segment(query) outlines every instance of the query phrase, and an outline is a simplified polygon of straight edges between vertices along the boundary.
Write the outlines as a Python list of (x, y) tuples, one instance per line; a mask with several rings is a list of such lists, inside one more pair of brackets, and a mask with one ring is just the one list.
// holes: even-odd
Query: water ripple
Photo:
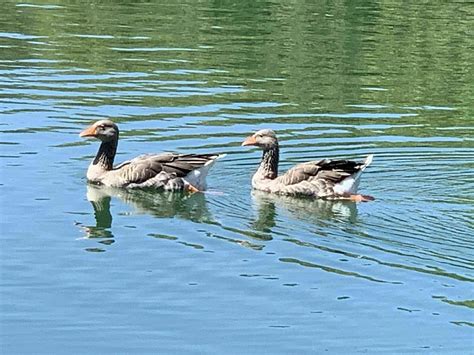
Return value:
[[(32, 352), (25, 344), (45, 344), (45, 353), (68, 347), (72, 352), (148, 351), (152, 349), (166, 353), (196, 351), (194, 336), (203, 339), (198, 350), (206, 353), (255, 351), (276, 353), (313, 352), (322, 349), (338, 353), (350, 351), (429, 352), (464, 352), (472, 333), (472, 284), (474, 280), (474, 181), (471, 88), (468, 72), (470, 62), (468, 11), (462, 5), (326, 5), (268, 2), (179, 4), (123, 1), (112, 4), (88, 2), (82, 4), (6, 3), (0, 18), (8, 31), (0, 32), (0, 103), (2, 230), (1, 286), (6, 307), (2, 321), (8, 352)], [(146, 152), (227, 153), (208, 174), (209, 191), (191, 196), (86, 187), (85, 172), (97, 149), (99, 142), (80, 140), (78, 133), (93, 121), (107, 116), (121, 126), (117, 163)], [(251, 177), (261, 159), (260, 151), (239, 146), (248, 134), (262, 128), (274, 128), (280, 139), (280, 172), (300, 162), (325, 158), (360, 160), (374, 153), (374, 162), (364, 173), (359, 191), (375, 196), (376, 201), (364, 204), (289, 198), (256, 192), (251, 189)], [(225, 339), (225, 348), (210, 345), (215, 339)], [(108, 341), (89, 337), (97, 329)], [(343, 336), (349, 343), (335, 342)]]

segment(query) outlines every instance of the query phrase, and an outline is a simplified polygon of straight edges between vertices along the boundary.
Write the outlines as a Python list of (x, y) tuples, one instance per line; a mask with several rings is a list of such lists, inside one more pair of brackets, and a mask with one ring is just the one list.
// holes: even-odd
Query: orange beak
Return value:
[(78, 135), (81, 137), (95, 137), (96, 135), (96, 127), (93, 125), (84, 130)]
[(257, 143), (256, 139), (253, 135), (248, 137), (247, 137), (241, 145), (242, 146), (247, 146), (256, 145)]

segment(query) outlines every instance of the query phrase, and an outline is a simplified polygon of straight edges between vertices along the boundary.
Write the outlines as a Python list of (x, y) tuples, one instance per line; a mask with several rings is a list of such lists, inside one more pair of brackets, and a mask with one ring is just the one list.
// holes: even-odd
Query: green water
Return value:
[[(470, 353), (474, 347), (473, 283), (474, 279), (474, 116), (473, 108), (474, 8), (466, 2), (436, 3), (378, 2), (196, 1), (3, 1), (0, 5), (0, 234), (0, 353), (32, 353), (270, 353)], [(119, 124), (121, 133), (117, 163), (149, 151), (216, 152), (228, 154), (214, 166), (208, 178), (209, 192), (191, 195), (137, 192), (87, 187), (85, 172), (98, 147), (97, 142), (79, 139), (78, 133), (93, 121), (107, 116)], [(239, 146), (248, 134), (260, 128), (274, 128), (281, 141), (280, 171), (297, 163), (326, 157), (360, 159), (372, 152), (375, 162), (365, 171), (359, 191), (376, 197), (375, 202), (358, 204), (286, 198), (251, 191), (250, 180), (260, 160), (260, 152)]]

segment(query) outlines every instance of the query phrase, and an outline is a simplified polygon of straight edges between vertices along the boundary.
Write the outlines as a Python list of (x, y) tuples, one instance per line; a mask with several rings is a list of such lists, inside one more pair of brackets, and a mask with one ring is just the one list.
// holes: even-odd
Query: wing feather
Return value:
[(131, 160), (122, 163), (116, 166), (113, 170), (119, 175), (123, 185), (134, 184), (141, 184), (163, 172), (169, 175), (170, 178), (179, 177), (184, 177), (194, 170), (204, 166), (218, 157), (216, 154), (187, 154), (163, 153), (161, 154), (147, 154), (139, 156)]
[(361, 169), (364, 163), (346, 160), (338, 160), (322, 159), (324, 160), (314, 161), (298, 164), (279, 177), (281, 183), (288, 186), (298, 184), (304, 181), (322, 180), (330, 182), (334, 184), (341, 181), (355, 173)]

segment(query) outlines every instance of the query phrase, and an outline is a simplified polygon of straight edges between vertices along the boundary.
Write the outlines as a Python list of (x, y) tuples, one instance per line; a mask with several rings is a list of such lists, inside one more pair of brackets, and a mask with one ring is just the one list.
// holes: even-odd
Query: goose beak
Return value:
[(83, 138), (86, 137), (95, 137), (96, 135), (96, 127), (93, 125), (84, 130), (78, 135)]
[(243, 141), (244, 142), (240, 145), (243, 146), (247, 146), (256, 145), (257, 143), (256, 139), (253, 135), (248, 137)]

